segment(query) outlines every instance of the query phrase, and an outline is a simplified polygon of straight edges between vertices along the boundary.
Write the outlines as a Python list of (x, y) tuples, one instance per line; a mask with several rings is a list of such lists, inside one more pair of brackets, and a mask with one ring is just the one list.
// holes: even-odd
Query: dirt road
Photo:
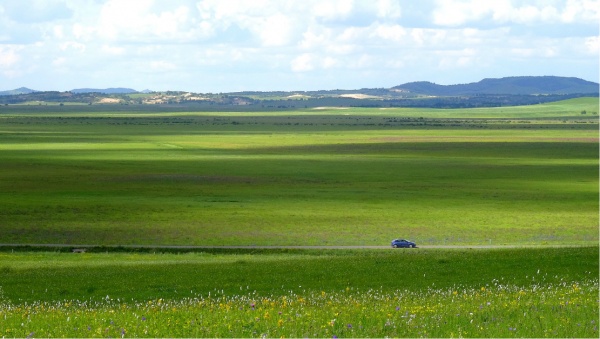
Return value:
[[(361, 249), (392, 249), (391, 246), (357, 245), (351, 246), (305, 246), (301, 245), (275, 246), (269, 246), (247, 245), (241, 246), (233, 245), (211, 246), (172, 245), (100, 245), (78, 244), (0, 244), (0, 248), (20, 248), (24, 247), (39, 248), (75, 248), (82, 249), (87, 248), (91, 249), (100, 247), (105, 248), (145, 249), (154, 249), (158, 250), (163, 249), (195, 250), (210, 249), (305, 249), (328, 250)], [(415, 249), (495, 249), (518, 248), (537, 248), (560, 247), (578, 247), (582, 245), (420, 245)]]

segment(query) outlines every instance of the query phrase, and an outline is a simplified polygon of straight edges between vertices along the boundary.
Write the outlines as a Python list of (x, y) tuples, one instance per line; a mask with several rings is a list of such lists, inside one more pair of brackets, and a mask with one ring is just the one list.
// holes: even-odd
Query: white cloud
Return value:
[(585, 38), (585, 40), (584, 44), (586, 48), (586, 52), (587, 52), (593, 55), (599, 56), (600, 54), (600, 37), (596, 36), (592, 37), (589, 37)]
[(154, 1), (150, 0), (130, 0), (126, 1), (118, 0), (110, 0), (103, 7), (100, 13), (96, 30), (97, 35), (107, 40), (129, 40), (127, 39), (153, 40), (160, 39), (167, 40), (171, 39), (177, 41), (188, 38), (188, 33), (187, 29), (190, 21), (189, 10), (186, 6), (180, 6), (164, 10), (162, 8), (154, 6)]
[(84, 44), (74, 41), (67, 41), (59, 44), (59, 49), (62, 51), (69, 51), (83, 52), (86, 50), (86, 46)]
[(357, 69), (364, 69), (369, 68), (377, 63), (375, 63), (375, 58), (372, 56), (367, 54), (363, 54), (355, 58), (354, 57), (348, 65), (350, 68)]
[(15, 78), (22, 74), (19, 66), (22, 59), (21, 53), (24, 47), (11, 45), (5, 46), (0, 45), (0, 74), (5, 77), (10, 78)]
[(333, 0), (331, 1), (317, 1), (312, 7), (312, 16), (322, 19), (327, 20), (333, 20), (347, 18), (352, 11), (354, 6), (352, 0)]
[(480, 53), (472, 48), (466, 48), (464, 49), (460, 50), (440, 51), (435, 53), (439, 55), (439, 63), (438, 65), (440, 69), (451, 69), (471, 67), (479, 61), (479, 57)]
[(276, 14), (261, 20), (260, 20), (253, 25), (251, 29), (260, 39), (262, 46), (281, 46), (288, 45), (291, 41), (293, 33), (293, 27), (294, 25), (290, 17), (280, 14)]
[(497, 23), (507, 23), (511, 22), (525, 24), (540, 22), (547, 23), (559, 22), (568, 23), (585, 22), (590, 23), (598, 21), (599, 17), (600, 0), (567, 0), (563, 7), (559, 6), (554, 1), (549, 4), (541, 2), (545, 5), (540, 5), (540, 1), (533, 4), (526, 2), (522, 4), (514, 4), (515, 1), (507, 0), (484, 1), (478, 0), (436, 0), (437, 6), (433, 12), (433, 22), (438, 25), (445, 26), (458, 26), (475, 22), (482, 22), (490, 19)]
[(374, 36), (381, 38), (385, 40), (395, 41), (397, 42), (402, 40), (407, 35), (407, 31), (403, 26), (397, 25), (378, 25), (374, 29)]
[(115, 56), (120, 56), (125, 54), (126, 50), (124, 47), (117, 46), (113, 45), (104, 44), (103, 46), (102, 44), (101, 51), (105, 54)]
[(14, 66), (18, 63), (21, 58), (18, 52), (24, 48), (17, 46), (8, 45), (6, 46), (0, 46), (0, 67), (3, 69), (8, 69)]
[(52, 29), (53, 35), (55, 38), (60, 40), (65, 38), (64, 27), (61, 25), (55, 25)]
[(402, 10), (400, 6), (399, 2), (392, 0), (380, 0), (376, 2), (375, 6), (377, 10), (377, 16), (380, 18), (399, 19), (402, 15)]
[(304, 53), (295, 58), (291, 61), (291, 70), (294, 72), (305, 72), (313, 70), (315, 68), (314, 63), (314, 57), (313, 55), (308, 53)]
[[(255, 39), (260, 45), (268, 47), (289, 45), (293, 40), (295, 36), (299, 34), (298, 27), (302, 19), (293, 12), (293, 8), (284, 2), (262, 1), (227, 1), (205, 0), (197, 3), (198, 14), (203, 28), (199, 30), (214, 35), (236, 29), (245, 32)], [(241, 35), (236, 39), (242, 39)], [(251, 43), (249, 40), (244, 43)]]
[(323, 69), (327, 69), (334, 68), (340, 65), (340, 63), (338, 59), (331, 57), (325, 57), (322, 61), (322, 67)]
[(94, 34), (95, 34), (96, 29), (93, 27), (87, 26), (77, 22), (72, 25), (71, 29), (71, 33), (76, 40), (81, 41), (88, 41), (95, 40)]
[(470, 0), (466, 1), (454, 0), (438, 0), (437, 2), (438, 6), (433, 13), (433, 20), (435, 24), (445, 26), (458, 26), (470, 21), (479, 20), (485, 15), (492, 11), (493, 6), (502, 6), (506, 4), (505, 0), (488, 1)]
[(355, 42), (353, 43), (332, 43), (327, 45), (324, 49), (327, 53), (338, 55), (353, 55), (358, 51), (364, 49), (366, 44), (362, 44)]
[(327, 43), (331, 40), (332, 36), (331, 30), (327, 29), (319, 28), (318, 30), (314, 27), (309, 27), (307, 31), (303, 33), (303, 39), (298, 43), (298, 47), (302, 49), (311, 49), (327, 45)]
[(561, 18), (563, 22), (570, 23), (576, 23), (580, 21), (587, 22), (595, 23), (597, 24), (600, 18), (600, 1), (594, 0), (568, 0), (562, 13), (561, 14)]

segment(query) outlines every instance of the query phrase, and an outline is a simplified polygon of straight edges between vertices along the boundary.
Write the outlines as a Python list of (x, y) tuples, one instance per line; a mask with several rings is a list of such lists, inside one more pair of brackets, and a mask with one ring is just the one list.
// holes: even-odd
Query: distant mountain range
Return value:
[(522, 76), (520, 77), (508, 77), (496, 79), (484, 79), (475, 83), (451, 85), (440, 85), (429, 82), (413, 82), (393, 87), (392, 90), (404, 91), (410, 93), (434, 96), (469, 96), (481, 94), (524, 95), (563, 94), (588, 93), (599, 93), (599, 84), (577, 78), (569, 77), (543, 76)]
[(0, 95), (13, 95), (28, 94), (36, 92), (36, 91), (25, 87), (21, 87), (16, 89), (4, 91), (0, 91)]
[[(244, 95), (250, 95), (274, 93), (281, 95), (292, 93), (303, 93), (313, 95), (345, 95), (350, 93), (367, 95), (371, 96), (375, 95), (408, 96), (470, 96), (483, 94), (488, 95), (543, 95), (556, 94), (560, 95), (590, 93), (598, 93), (600, 84), (573, 77), (541, 76), (519, 76), (517, 77), (493, 78), (484, 79), (475, 83), (448, 85), (440, 85), (425, 81), (407, 83), (387, 89), (371, 89), (365, 88), (357, 90), (333, 90), (289, 92), (276, 91), (270, 92), (255, 92), (249, 91), (245, 92), (225, 93), (223, 94)], [(138, 92), (132, 88), (100, 88), (85, 88), (73, 89), (67, 92), (75, 94), (89, 93), (114, 94), (153, 93), (148, 89)], [(0, 91), (0, 95), (13, 95), (28, 94), (39, 92), (25, 87), (6, 91)]]
[(23, 87), (13, 90), (0, 92), (0, 105), (24, 104), (73, 103), (93, 105), (99, 104), (104, 105), (180, 105), (211, 110), (218, 109), (287, 109), (334, 106), (339, 107), (415, 107), (448, 108), (490, 107), (528, 105), (549, 102), (584, 96), (599, 96), (599, 84), (577, 78), (549, 76), (523, 76), (494, 79), (484, 79), (475, 83), (451, 85), (440, 85), (430, 82), (412, 82), (390, 88), (367, 88), (348, 90), (290, 91), (252, 91), (221, 93), (194, 93), (182, 91), (157, 92), (146, 90), (140, 92), (129, 88), (82, 88), (64, 92), (54, 91), (37, 91)]

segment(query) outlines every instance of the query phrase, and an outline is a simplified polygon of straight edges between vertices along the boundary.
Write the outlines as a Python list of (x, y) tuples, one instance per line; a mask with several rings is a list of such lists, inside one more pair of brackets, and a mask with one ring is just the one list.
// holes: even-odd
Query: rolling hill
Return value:
[(555, 94), (599, 93), (599, 84), (581, 79), (572, 77), (542, 76), (522, 76), (520, 77), (490, 78), (474, 83), (450, 85), (440, 85), (429, 82), (413, 82), (393, 87), (392, 90), (417, 94), (435, 96), (469, 96), (483, 94), (512, 95), (532, 95)]
[(16, 89), (4, 91), (0, 91), (0, 95), (13, 95), (28, 94), (33, 93), (38, 91), (36, 91), (25, 87), (21, 87)]

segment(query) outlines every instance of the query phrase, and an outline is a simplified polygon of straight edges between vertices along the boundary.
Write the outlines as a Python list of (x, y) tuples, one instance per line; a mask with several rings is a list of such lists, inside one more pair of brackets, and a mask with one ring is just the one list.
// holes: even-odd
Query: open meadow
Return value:
[[(589, 337), (598, 338), (599, 304), (599, 185), (598, 98), (581, 98), (543, 105), (459, 110), (331, 108), (265, 112), (196, 112), (179, 108), (139, 106), (0, 106), (0, 244), (14, 244), (0, 249), (0, 337)], [(408, 238), (425, 247), (414, 249), (351, 249), (339, 250), (257, 249), (250, 246), (329, 245), (384, 245), (396, 237)], [(48, 247), (39, 252), (27, 251), (29, 244), (104, 245), (84, 253), (69, 253), (67, 248)], [(151, 249), (159, 245), (243, 246), (247, 249), (199, 248), (192, 253)], [(468, 248), (473, 245), (512, 245), (516, 248)], [(147, 245), (145, 249), (120, 248), (116, 245)], [(462, 249), (434, 248), (460, 244)]]
[(136, 245), (386, 245), (395, 237), (406, 237), (420, 244), (596, 244), (598, 240), (598, 98), (583, 98), (534, 106), (455, 110), (413, 109), (328, 109), (276, 112), (163, 112), (138, 106), (126, 110), (119, 106), (109, 113), (110, 106), (6, 106), (0, 108), (0, 205), (1, 243)]

